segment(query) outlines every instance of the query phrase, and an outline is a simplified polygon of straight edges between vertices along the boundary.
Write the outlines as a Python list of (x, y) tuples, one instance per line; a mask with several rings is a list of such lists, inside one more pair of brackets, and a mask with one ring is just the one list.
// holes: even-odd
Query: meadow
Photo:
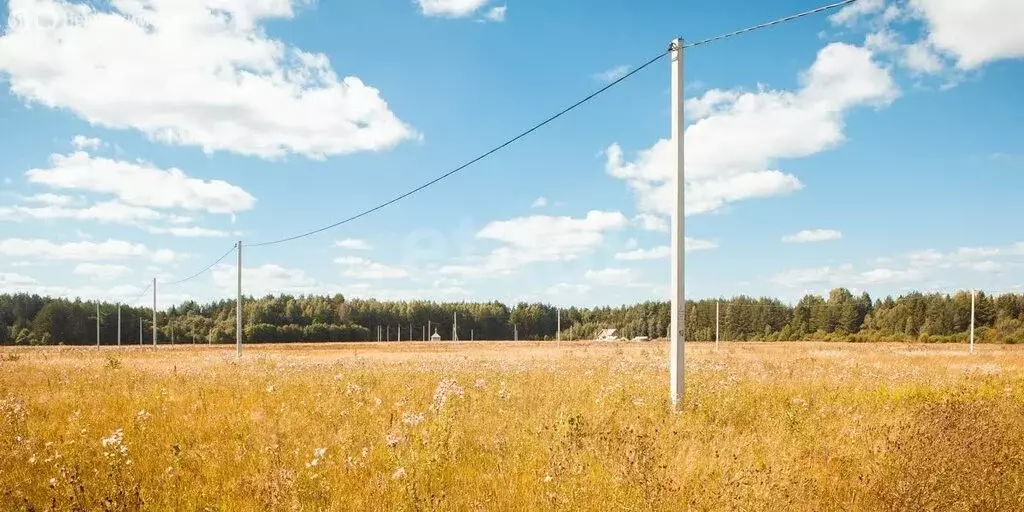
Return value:
[(348, 344), (247, 346), (241, 360), (227, 346), (102, 348), (68, 347), (0, 348), (0, 510), (799, 510), (1024, 510), (1024, 347), (985, 344), (969, 355), (965, 345), (796, 343), (690, 343), (687, 348), (686, 398), (677, 412), (669, 410), (667, 343), (492, 342), (450, 344)]

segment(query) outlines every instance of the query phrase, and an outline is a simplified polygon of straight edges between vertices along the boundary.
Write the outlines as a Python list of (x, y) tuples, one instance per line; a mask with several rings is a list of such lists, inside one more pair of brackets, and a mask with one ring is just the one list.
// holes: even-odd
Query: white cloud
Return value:
[(147, 163), (133, 163), (92, 156), (84, 152), (76, 152), (69, 155), (51, 154), (49, 168), (28, 170), (26, 175), (29, 182), (65, 190), (70, 189), (112, 194), (128, 205), (152, 208), (181, 208), (192, 211), (204, 211), (212, 213), (232, 213), (252, 209), (256, 199), (243, 189), (222, 180), (206, 181), (190, 177), (178, 168), (164, 170)]
[(376, 262), (363, 258), (357, 257), (339, 257), (334, 262), (346, 268), (342, 274), (347, 277), (362, 279), (391, 279), (404, 278), (409, 276), (409, 272), (405, 269)]
[(350, 238), (337, 241), (334, 244), (335, 247), (354, 250), (369, 250), (373, 247), (369, 243), (364, 240), (360, 239), (354, 239)]
[(593, 287), (583, 284), (559, 283), (549, 287), (545, 290), (548, 296), (574, 296), (589, 294)]
[(146, 227), (148, 231), (155, 234), (169, 234), (173, 236), (180, 237), (209, 238), (219, 238), (231, 236), (233, 234), (226, 231), (193, 226), (189, 227), (172, 227), (168, 228), (156, 227)]
[(505, 21), (507, 12), (507, 6), (504, 5), (500, 6), (495, 6), (488, 10), (484, 17), (488, 20), (496, 22), (501, 22)]
[(885, 0), (861, 0), (846, 6), (828, 18), (833, 24), (844, 25), (853, 25), (861, 18), (867, 15), (882, 12), (885, 7)]
[(0, 272), (0, 284), (5, 290), (9, 287), (13, 286), (28, 285), (34, 285), (38, 281), (31, 277), (14, 273), (8, 273)]
[(126, 205), (117, 201), (107, 201), (83, 208), (69, 208), (61, 206), (28, 207), (20, 206), (0, 207), (0, 220), (22, 221), (31, 219), (36, 220), (47, 220), (62, 219), (83, 220), (132, 225), (137, 225), (142, 222), (155, 220), (163, 217), (160, 213), (148, 208)]
[(667, 232), (670, 230), (669, 220), (655, 215), (643, 213), (638, 215), (634, 218), (634, 222), (642, 229), (646, 231)]
[(603, 244), (605, 231), (624, 228), (628, 220), (619, 212), (591, 211), (583, 218), (545, 216), (541, 215), (491, 222), (476, 234), (478, 238), (497, 241), (502, 244), (475, 265), (457, 265), (442, 267), (442, 274), (459, 274), (469, 276), (480, 276), (510, 273), (524, 265), (539, 262), (570, 261), (592, 251)]
[(600, 286), (618, 286), (622, 287), (635, 286), (647, 286), (640, 282), (640, 277), (636, 271), (632, 269), (616, 268), (607, 268), (599, 270), (588, 270), (584, 275), (584, 279), (588, 282)]
[[(272, 264), (267, 264), (257, 267), (242, 267), (243, 283), (243, 294), (259, 297), (270, 294), (293, 293), (308, 293), (314, 290), (324, 291), (318, 288), (316, 280), (306, 275), (302, 269), (291, 269)], [(219, 288), (226, 291), (233, 296), (237, 286), (237, 267), (232, 265), (222, 265), (215, 266), (212, 273), (213, 283)]]
[(846, 287), (904, 283), (922, 283), (939, 273), (958, 269), (986, 273), (1001, 272), (1008, 264), (994, 260), (998, 258), (1014, 257), (1024, 255), (1024, 242), (1006, 247), (962, 247), (950, 252), (942, 252), (932, 249), (917, 251), (905, 254), (898, 258), (876, 258), (873, 263), (886, 266), (864, 270), (857, 270), (852, 264), (787, 270), (772, 277), (770, 281), (778, 285), (790, 288), (798, 288), (810, 285), (825, 285)]
[[(416, 0), (423, 15), (431, 17), (449, 17), (456, 18), (467, 17), (475, 13), (491, 1), (489, 0)], [(502, 11), (502, 17), (504, 17), (504, 11)]]
[(82, 135), (77, 135), (72, 138), (72, 143), (76, 150), (98, 149), (103, 142), (99, 139), (86, 137)]
[(927, 25), (928, 32), (927, 39), (931, 46), (955, 57), (959, 68), (966, 70), (974, 69), (988, 62), (1003, 59), (1024, 58), (1024, 32), (1021, 28), (1021, 22), (1024, 18), (1024, 3), (1019, 0), (910, 0), (909, 4), (914, 15), (921, 17)]
[(75, 198), (71, 196), (48, 193), (44, 193), (42, 194), (37, 194), (23, 198), (25, 202), (37, 203), (54, 206), (69, 206), (75, 202)]
[(270, 158), (292, 153), (313, 157), (385, 149), (418, 135), (390, 111), (378, 91), (353, 76), (339, 78), (325, 54), (309, 53), (268, 37), (264, 25), (268, 21), (295, 18), (295, 7), (311, 4), (305, 0), (230, 1), (226, 0), (116, 0), (107, 11), (91, 4), (51, 0), (9, 0), (7, 28), (0, 40), (0, 72), (6, 74), (11, 92), (31, 103), (70, 110), (92, 124), (118, 129), (133, 128), (165, 143), (200, 147), (209, 152), (222, 150)]
[(80, 263), (74, 268), (73, 272), (78, 275), (88, 276), (100, 279), (112, 279), (121, 277), (131, 272), (130, 268), (124, 265), (108, 264)]
[(639, 249), (615, 254), (615, 259), (626, 261), (636, 261), (651, 260), (667, 258), (671, 255), (671, 248), (668, 246), (660, 246), (649, 249)]
[[(695, 120), (686, 130), (686, 215), (716, 211), (730, 202), (786, 194), (801, 189), (802, 185), (796, 177), (771, 168), (778, 160), (806, 157), (834, 147), (843, 141), (844, 116), (849, 109), (860, 106), (885, 106), (898, 96), (898, 91), (888, 71), (874, 62), (870, 50), (842, 43), (833, 43), (820, 50), (813, 65), (800, 74), (801, 88), (796, 91), (782, 91), (759, 88), (756, 92), (710, 90), (689, 105), (701, 105), (689, 117)], [(672, 207), (675, 172), (675, 153), (671, 141), (662, 139), (649, 149), (640, 151), (634, 161), (627, 162), (620, 147), (614, 143), (606, 150), (608, 174), (626, 181), (637, 196), (639, 209), (646, 213), (670, 215)]]
[[(671, 249), (668, 245), (645, 249), (637, 249), (615, 254), (615, 259), (625, 261), (638, 261), (653, 260), (667, 258), (671, 256)], [(698, 239), (687, 237), (685, 241), (684, 251), (688, 253), (697, 251), (708, 250), (718, 248), (718, 244), (714, 241)]]
[(630, 70), (630, 66), (626, 65), (619, 65), (604, 71), (593, 76), (594, 79), (601, 82), (612, 82), (626, 75)]
[(934, 74), (939, 72), (944, 69), (943, 63), (941, 59), (932, 49), (930, 45), (923, 41), (920, 41), (916, 43), (908, 45), (904, 48), (902, 63), (905, 67), (915, 72), (921, 73)]
[(782, 242), (793, 243), (804, 243), (837, 240), (842, 238), (841, 232), (829, 229), (815, 229), (813, 230), (803, 230), (793, 234), (782, 237)]
[(120, 260), (132, 258), (149, 258), (160, 263), (172, 261), (177, 258), (177, 253), (164, 249), (154, 251), (141, 244), (135, 244), (124, 241), (109, 239), (103, 242), (80, 241), (61, 244), (41, 239), (28, 239), (12, 238), (0, 240), (0, 255), (15, 257), (32, 257), (52, 260), (93, 261)]
[(544, 207), (548, 205), (548, 200), (544, 197), (539, 197), (533, 201), (531, 205), (532, 208), (540, 208)]
[(628, 239), (625, 245), (626, 250), (627, 249), (633, 249), (637, 248), (639, 244), (638, 242), (635, 238), (631, 238), (629, 239)]

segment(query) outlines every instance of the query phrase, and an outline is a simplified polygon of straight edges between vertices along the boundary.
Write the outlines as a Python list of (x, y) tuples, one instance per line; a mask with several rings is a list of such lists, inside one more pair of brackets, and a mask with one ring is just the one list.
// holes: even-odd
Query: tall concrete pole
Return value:
[(675, 177), (672, 225), (671, 275), (672, 279), (670, 361), (670, 397), (673, 408), (678, 407), (683, 400), (685, 387), (685, 269), (684, 261), (685, 227), (684, 116), (684, 52), (682, 39), (675, 39), (671, 46), (671, 119), (672, 139), (675, 152), (674, 173)]

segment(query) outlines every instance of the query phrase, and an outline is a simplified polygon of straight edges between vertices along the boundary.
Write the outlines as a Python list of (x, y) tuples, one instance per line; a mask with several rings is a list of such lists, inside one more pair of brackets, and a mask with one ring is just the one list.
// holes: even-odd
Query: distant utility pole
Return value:
[(388, 325), (386, 326), (386, 330), (387, 336), (386, 341), (390, 342), (390, 325)]
[(424, 341), (425, 342), (427, 338), (426, 339), (427, 327), (425, 326), (421, 326), (422, 328), (422, 341)]
[(458, 341), (457, 326), (457, 312), (453, 314), (453, 326), (452, 341)]
[(410, 322), (409, 327), (409, 333), (408, 340), (411, 342), (413, 338), (413, 326)]
[(121, 332), (122, 328), (121, 311), (121, 306), (118, 302), (117, 309), (117, 317), (118, 321), (117, 330), (117, 345), (121, 347)]
[(236, 246), (237, 258), (236, 273), (237, 271), (237, 286), (236, 309), (236, 357), (240, 359), (242, 351), (243, 327), (242, 312), (243, 314), (242, 289), (242, 273), (243, 269), (242, 252), (242, 241), (238, 241)]
[[(432, 321), (428, 320), (427, 329), (427, 333), (430, 333), (431, 331), (431, 322)], [(424, 337), (424, 341), (426, 341), (426, 337)]]
[(971, 294), (971, 306), (970, 329), (970, 353), (974, 353), (975, 327), (975, 303), (976, 291), (972, 289)]
[(156, 278), (153, 278), (153, 307), (152, 314), (153, 318), (152, 329), (152, 343), (155, 349), (157, 342), (157, 293)]
[(518, 341), (518, 328), (517, 324), (514, 324), (514, 341)]
[(556, 316), (557, 317), (556, 324), (557, 322), (556, 331), (556, 342), (560, 342), (561, 323), (560, 320), (560, 308), (555, 311), (557, 311)]
[(100, 312), (99, 301), (97, 301), (96, 306), (96, 343), (97, 347), (100, 346)]
[(400, 342), (401, 342), (401, 328), (400, 323), (397, 327), (397, 341)]
[(471, 342), (475, 341), (475, 336), (474, 329), (471, 329)]
[(173, 346), (175, 343), (175, 335), (173, 322), (173, 318), (169, 313), (168, 317), (168, 321), (170, 330), (170, 335), (171, 345)]
[(141, 347), (143, 344), (143, 320), (144, 319), (140, 318), (139, 323), (139, 343)]

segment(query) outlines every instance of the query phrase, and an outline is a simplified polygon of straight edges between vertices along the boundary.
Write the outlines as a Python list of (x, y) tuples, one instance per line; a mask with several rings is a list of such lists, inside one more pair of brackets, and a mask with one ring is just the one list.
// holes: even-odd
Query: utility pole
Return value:
[(971, 294), (971, 306), (970, 329), (970, 353), (974, 353), (975, 327), (975, 303), (976, 291), (972, 289)]
[(157, 293), (156, 278), (153, 278), (153, 307), (152, 314), (153, 318), (152, 329), (152, 342), (155, 349), (157, 342)]
[(424, 341), (425, 343), (426, 339), (427, 327), (425, 326), (421, 326), (422, 328), (422, 341)]
[(408, 340), (411, 341), (412, 341), (413, 335), (413, 326), (410, 322), (409, 327), (409, 331)]
[(671, 43), (671, 119), (672, 139), (675, 152), (675, 174), (672, 226), (671, 270), (672, 282), (670, 355), (670, 397), (673, 408), (677, 408), (683, 400), (685, 387), (685, 266), (684, 262), (685, 224), (684, 117), (684, 58), (683, 39), (677, 38)]
[(386, 341), (390, 342), (390, 325), (386, 326), (387, 339)]
[(97, 347), (100, 346), (100, 313), (99, 300), (96, 303), (96, 343)]
[(514, 324), (514, 341), (518, 341), (518, 328), (517, 324)]
[(452, 341), (458, 341), (457, 328), (457, 312), (453, 314), (453, 328)]
[(400, 323), (397, 327), (397, 341), (400, 342), (401, 342), (401, 328)]
[[(427, 333), (430, 333), (431, 331), (431, 322), (432, 321), (428, 320), (427, 329)], [(424, 341), (426, 341), (426, 337), (425, 336)]]
[(561, 323), (560, 320), (560, 308), (555, 311), (557, 311), (556, 316), (557, 320), (556, 321), (557, 324), (556, 329), (556, 342), (560, 342)]
[(170, 335), (171, 343), (172, 347), (175, 343), (175, 335), (173, 322), (173, 318), (169, 313), (168, 320), (170, 331)]
[(236, 358), (240, 358), (242, 354), (243, 326), (242, 313), (243, 315), (242, 288), (242, 267), (243, 263), (242, 254), (242, 241), (238, 241), (236, 246), (237, 258), (237, 263), (236, 267), (237, 273), (237, 286), (236, 309)]
[(474, 342), (475, 340), (475, 334), (474, 329), (471, 329), (471, 342)]
[(118, 320), (117, 331), (117, 345), (121, 347), (121, 331), (122, 327), (121, 312), (121, 306), (119, 303), (117, 306), (117, 316)]
[(139, 323), (139, 343), (141, 347), (143, 344), (143, 320), (144, 319), (140, 318)]

